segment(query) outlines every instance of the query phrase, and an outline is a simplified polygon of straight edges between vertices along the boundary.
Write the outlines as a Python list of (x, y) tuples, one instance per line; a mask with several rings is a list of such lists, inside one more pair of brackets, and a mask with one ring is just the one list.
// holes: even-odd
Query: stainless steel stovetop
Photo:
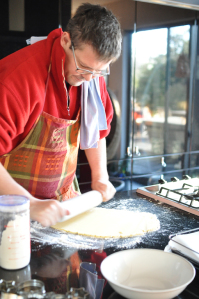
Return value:
[(176, 178), (172, 178), (170, 183), (163, 180), (159, 180), (162, 181), (158, 184), (139, 188), (135, 191), (138, 193), (154, 199), (168, 204), (191, 213), (199, 216), (199, 178), (191, 178), (188, 176), (184, 176), (182, 180)]

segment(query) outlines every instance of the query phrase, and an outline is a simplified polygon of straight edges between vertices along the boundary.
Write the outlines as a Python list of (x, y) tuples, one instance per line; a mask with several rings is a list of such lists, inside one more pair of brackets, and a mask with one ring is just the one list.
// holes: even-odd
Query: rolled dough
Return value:
[(52, 227), (55, 229), (63, 231), (69, 233), (83, 235), (91, 237), (102, 238), (123, 238), (141, 235), (148, 232), (158, 230), (160, 227), (160, 223), (155, 214), (143, 212), (135, 212), (126, 210), (122, 210), (99, 208), (94, 208), (86, 212), (68, 220), (64, 222), (58, 223)]

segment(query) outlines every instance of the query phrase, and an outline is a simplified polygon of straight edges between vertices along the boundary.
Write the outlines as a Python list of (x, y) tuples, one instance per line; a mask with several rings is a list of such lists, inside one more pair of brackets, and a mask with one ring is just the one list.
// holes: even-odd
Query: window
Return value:
[[(191, 35), (192, 29), (191, 25), (173, 26), (172, 27), (148, 30), (137, 32), (132, 34), (132, 65), (131, 102), (132, 132), (131, 132), (133, 148), (135, 149), (134, 158), (138, 158), (133, 161), (132, 172), (135, 180), (140, 181), (142, 175), (142, 181), (144, 185), (157, 183), (159, 178), (165, 174), (166, 178), (170, 178), (174, 176), (181, 178), (183, 169), (191, 165), (185, 165), (185, 152), (190, 151), (189, 140), (187, 130), (188, 126), (191, 122), (191, 111), (193, 96), (189, 91), (194, 88), (191, 84), (191, 80), (193, 69), (191, 69), (191, 53), (193, 45), (190, 38), (197, 38)], [(144, 182), (143, 175), (146, 175)]]
[(181, 152), (185, 150), (185, 138), (186, 116), (190, 74), (189, 65), (190, 25), (158, 29), (138, 32), (136, 38), (135, 96), (132, 105), (132, 114), (134, 137), (134, 144), (142, 153), (142, 155), (167, 154)]

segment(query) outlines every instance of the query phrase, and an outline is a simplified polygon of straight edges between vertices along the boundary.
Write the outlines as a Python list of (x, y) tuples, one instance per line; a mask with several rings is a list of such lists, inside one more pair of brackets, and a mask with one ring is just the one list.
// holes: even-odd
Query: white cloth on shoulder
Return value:
[(39, 37), (32, 36), (31, 38), (26, 40), (27, 45), (31, 45), (37, 42), (42, 40), (47, 39), (47, 36)]
[(99, 82), (99, 76), (89, 81), (83, 82), (81, 89), (81, 116), (80, 139), (80, 149), (97, 148), (98, 144), (97, 143), (100, 138), (100, 130), (107, 130), (107, 123), (105, 110), (101, 100)]

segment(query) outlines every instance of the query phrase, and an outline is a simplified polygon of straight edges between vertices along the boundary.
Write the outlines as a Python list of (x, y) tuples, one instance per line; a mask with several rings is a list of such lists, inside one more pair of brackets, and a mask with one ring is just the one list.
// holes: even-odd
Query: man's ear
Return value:
[(61, 38), (60, 43), (63, 48), (65, 48), (67, 44), (68, 45), (71, 44), (70, 34), (67, 32), (65, 30), (61, 36)]

